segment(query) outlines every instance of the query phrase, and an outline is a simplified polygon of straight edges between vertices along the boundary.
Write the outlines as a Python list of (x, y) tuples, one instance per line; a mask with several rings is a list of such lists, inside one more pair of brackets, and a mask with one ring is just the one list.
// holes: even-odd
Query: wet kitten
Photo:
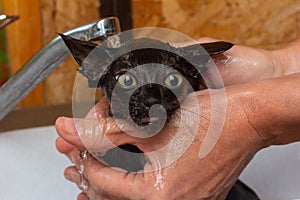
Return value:
[[(160, 111), (162, 107), (166, 110), (167, 120), (171, 118), (175, 110), (179, 108), (181, 103), (189, 93), (202, 89), (206, 87), (200, 72), (205, 69), (205, 65), (208, 60), (210, 55), (222, 53), (232, 47), (232, 43), (222, 42), (218, 42), (202, 44), (202, 49), (198, 44), (180, 48), (176, 48), (167, 43), (160, 42), (160, 41), (146, 38), (131, 40), (122, 44), (120, 48), (106, 48), (95, 44), (74, 39), (70, 37), (61, 35), (76, 60), (80, 66), (79, 72), (86, 76), (89, 82), (89, 87), (100, 87), (110, 102), (114, 98), (115, 106), (112, 113), (116, 118), (132, 119), (135, 124), (142, 126), (161, 121)], [(161, 105), (153, 112), (158, 113), (155, 117), (149, 115), (150, 108), (154, 105)]]

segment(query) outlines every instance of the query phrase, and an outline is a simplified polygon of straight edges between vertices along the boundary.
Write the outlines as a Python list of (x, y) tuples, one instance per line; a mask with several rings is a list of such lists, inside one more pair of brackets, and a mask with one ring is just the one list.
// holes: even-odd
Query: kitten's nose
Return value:
[(145, 94), (145, 98), (144, 101), (146, 105), (150, 107), (155, 104), (161, 104), (161, 95), (160, 86), (157, 84), (149, 84), (142, 88), (142, 93)]

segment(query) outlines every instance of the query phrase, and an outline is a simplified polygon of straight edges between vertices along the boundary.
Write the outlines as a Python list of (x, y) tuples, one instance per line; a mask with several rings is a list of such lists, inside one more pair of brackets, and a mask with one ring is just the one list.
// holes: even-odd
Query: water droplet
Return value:
[(88, 188), (88, 186), (86, 178), (84, 176), (84, 172), (85, 168), (84, 163), (87, 161), (88, 157), (88, 153), (85, 149), (85, 151), (80, 151), (79, 168), (78, 172), (80, 177), (79, 188), (84, 191), (86, 191)]
[(117, 48), (121, 46), (121, 42), (119, 37), (117, 36), (113, 36), (108, 38), (107, 39), (107, 46), (113, 48)]
[(164, 188), (164, 184), (163, 180), (161, 165), (159, 160), (157, 160), (157, 164), (156, 175), (156, 182), (154, 186), (158, 191), (163, 189)]

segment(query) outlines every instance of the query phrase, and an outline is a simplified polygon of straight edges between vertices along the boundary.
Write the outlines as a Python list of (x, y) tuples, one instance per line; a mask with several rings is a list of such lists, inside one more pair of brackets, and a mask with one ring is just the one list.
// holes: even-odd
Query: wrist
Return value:
[(299, 130), (300, 126), (300, 92), (298, 86), (300, 83), (300, 73), (272, 79), (266, 80), (243, 86), (240, 91), (239, 99), (240, 103), (243, 107), (244, 112), (255, 132), (257, 141), (262, 143), (263, 146), (267, 146), (272, 145), (275, 138), (280, 138), (283, 140), (278, 143), (286, 144), (285, 138), (290, 138), (288, 142), (292, 142), (290, 136), (293, 135), (293, 141), (300, 141), (300, 134), (295, 134), (295, 131)]

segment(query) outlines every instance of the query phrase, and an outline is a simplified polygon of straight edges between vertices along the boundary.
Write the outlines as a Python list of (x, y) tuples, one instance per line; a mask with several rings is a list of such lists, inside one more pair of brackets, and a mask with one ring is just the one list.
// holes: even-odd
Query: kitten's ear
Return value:
[(202, 49), (200, 44), (194, 44), (189, 46), (181, 47), (179, 49), (179, 55), (184, 57), (186, 59), (195, 67), (199, 70), (201, 71), (204, 69), (204, 65), (207, 63), (210, 58), (210, 56), (203, 47)]
[(89, 54), (97, 45), (93, 43), (86, 41), (79, 40), (62, 34), (59, 34), (59, 35), (63, 40), (66, 45), (71, 52), (73, 56), (77, 63), (81, 66), (83, 62), (83, 61)]
[[(217, 42), (205, 43), (191, 45), (180, 48), (180, 53), (186, 57), (194, 66), (197, 66), (198, 70), (202, 70), (204, 66), (208, 61), (209, 60), (211, 55), (214, 55), (222, 53), (230, 49), (233, 45), (232, 43), (221, 41)], [(202, 48), (198, 47), (201, 46)]]
[(89, 87), (99, 87), (99, 81), (101, 78), (112, 59), (113, 49), (111, 48), (107, 48), (99, 46), (91, 42), (79, 40), (62, 34), (59, 34), (68, 48), (71, 52), (75, 60), (76, 60), (80, 67), (78, 71), (82, 74), (88, 79)]
[[(217, 41), (219, 42), (204, 43), (196, 44), (188, 46), (182, 47), (182, 49), (184, 53), (184, 55), (199, 56), (210, 55), (214, 55), (222, 53), (230, 49), (234, 44), (227, 42), (221, 41)], [(203, 48), (199, 48), (199, 45), (203, 46), (201, 47)], [(203, 51), (204, 50), (206, 51)]]
[(233, 44), (229, 42), (221, 41), (217, 41), (219, 42), (203, 43), (199, 44), (207, 51), (209, 55), (214, 55), (222, 53), (230, 49), (234, 44)]

